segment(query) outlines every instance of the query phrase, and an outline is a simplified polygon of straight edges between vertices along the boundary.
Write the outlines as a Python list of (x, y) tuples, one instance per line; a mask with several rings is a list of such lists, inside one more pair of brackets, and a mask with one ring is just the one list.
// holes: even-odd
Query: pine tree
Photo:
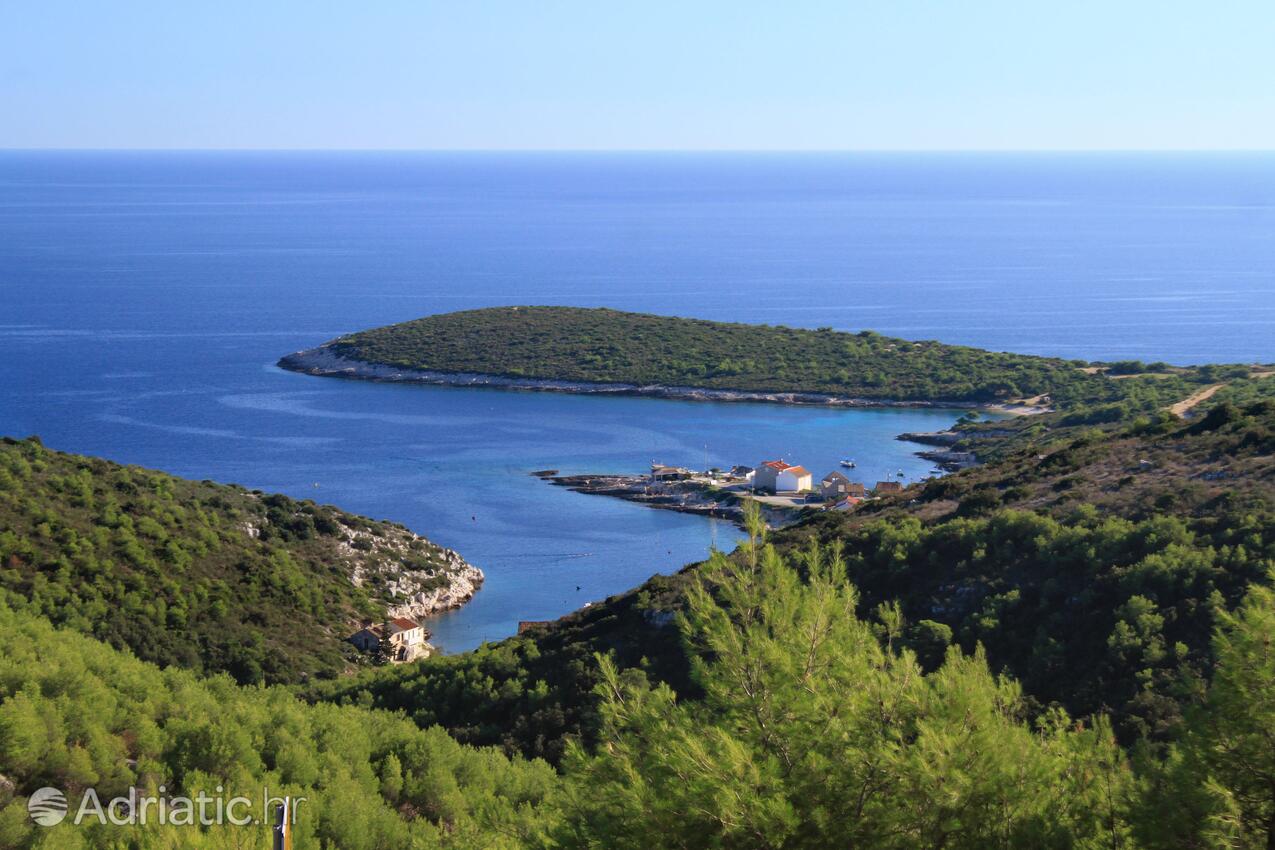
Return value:
[(1106, 722), (1083, 729), (1058, 710), (1033, 728), (1023, 721), (1023, 700), (1016, 684), (992, 676), (980, 651), (968, 657), (952, 647), (939, 671), (926, 677), (909, 649), (899, 647), (903, 623), (896, 609), (887, 609), (881, 631), (856, 616), (857, 597), (837, 550), (810, 549), (800, 559), (801, 574), (764, 543), (762, 526), (754, 514), (750, 538), (737, 560), (717, 554), (690, 598), (681, 623), (702, 700), (683, 702), (664, 684), (653, 689), (621, 675), (601, 657), (602, 741), (595, 756), (576, 746), (568, 753), (563, 825), (558, 836), (564, 846), (723, 848), (892, 848), (1127, 847), (1130, 772)]

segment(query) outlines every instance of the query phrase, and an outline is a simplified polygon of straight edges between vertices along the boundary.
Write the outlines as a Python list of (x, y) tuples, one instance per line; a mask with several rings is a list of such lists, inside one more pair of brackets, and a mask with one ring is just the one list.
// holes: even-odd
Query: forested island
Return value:
[[(824, 512), (772, 533), (750, 512), (745, 545), (474, 652), (392, 667), (346, 666), (332, 625), (390, 604), (373, 581), (354, 583), (350, 549), (395, 561), (405, 548), (436, 569), (441, 554), (401, 529), (304, 502), (52, 452), (30, 439), (0, 445), (0, 847), (172, 847), (162, 829), (35, 827), (26, 816), (26, 797), (45, 784), (65, 788), (73, 801), (84, 788), (279, 788), (314, 800), (296, 847), (799, 848), (1271, 848), (1275, 830), (1275, 384), (1268, 367), (1090, 364), (996, 355), (919, 343), (936, 374), (906, 378), (906, 352), (869, 337), (863, 362), (895, 363), (903, 392), (868, 397), (930, 399), (949, 392), (972, 403), (1050, 396), (1049, 411), (988, 423), (966, 416), (942, 442), (984, 462), (844, 512)], [(450, 364), (483, 371), (511, 359), (518, 333), (478, 332), (488, 319), (519, 323), (516, 309), (438, 317)], [(711, 374), (720, 348), (671, 348), (665, 339), (632, 376)], [(182, 832), (182, 847), (256, 846), (261, 835), (225, 826)], [(754, 328), (828, 343), (839, 352), (861, 335)], [(561, 370), (584, 349), (568, 326), (563, 347), (542, 339), (538, 352), (562, 351)], [(946, 358), (987, 368), (964, 377), (940, 369)], [(857, 393), (869, 383), (851, 373), (828, 392)], [(834, 371), (818, 358), (801, 367), (805, 380)], [(610, 311), (578, 311), (591, 320), (639, 321)], [(314, 675), (296, 676), (264, 660), (275, 655)], [(579, 374), (616, 377), (620, 366), (585, 367)]]

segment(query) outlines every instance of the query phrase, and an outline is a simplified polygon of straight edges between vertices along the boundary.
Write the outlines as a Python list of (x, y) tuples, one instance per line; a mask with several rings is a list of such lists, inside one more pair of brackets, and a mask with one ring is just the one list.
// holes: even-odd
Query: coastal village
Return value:
[[(776, 527), (794, 521), (800, 512), (810, 510), (852, 510), (864, 500), (901, 493), (904, 484), (897, 480), (880, 480), (870, 487), (838, 470), (829, 471), (817, 483), (808, 468), (779, 459), (762, 461), (755, 467), (739, 465), (727, 469), (713, 468), (701, 471), (653, 462), (647, 475), (591, 475), (559, 476), (554, 469), (533, 473), (538, 477), (579, 492), (613, 496), (659, 508), (716, 517), (742, 522), (744, 500), (758, 502), (768, 523)], [(432, 656), (435, 652), (428, 630), (416, 620), (406, 616), (391, 616), (383, 622), (366, 622), (345, 640), (354, 647), (382, 663), (403, 664)], [(519, 631), (544, 624), (529, 621), (519, 623)], [(848, 470), (855, 468), (852, 461), (841, 463)]]
[[(538, 477), (579, 492), (617, 497), (652, 507), (716, 517), (742, 522), (744, 501), (751, 500), (761, 506), (766, 521), (774, 527), (794, 522), (801, 512), (811, 510), (852, 510), (865, 500), (900, 493), (903, 483), (894, 479), (876, 481), (871, 487), (839, 470), (831, 470), (816, 482), (812, 472), (805, 467), (782, 459), (763, 460), (755, 467), (739, 465), (727, 469), (713, 468), (701, 471), (653, 462), (648, 475), (615, 475), (593, 474), (561, 476), (554, 469), (533, 473)], [(854, 462), (842, 461), (843, 468), (854, 469)]]
[[(595, 474), (561, 475), (551, 468), (531, 473), (536, 477), (577, 492), (615, 497), (650, 507), (728, 520), (742, 527), (746, 502), (759, 505), (763, 519), (772, 528), (787, 526), (811, 511), (852, 511), (865, 501), (897, 495), (904, 490), (902, 469), (895, 476), (870, 484), (853, 478), (857, 464), (848, 458), (817, 480), (809, 468), (780, 458), (760, 461), (755, 467), (743, 465), (700, 470), (652, 461), (646, 474)], [(430, 657), (438, 652), (420, 619), (464, 603), (483, 580), (482, 573), (450, 550), (442, 550), (445, 563), (452, 571), (446, 585), (425, 590), (420, 578), (407, 571), (392, 575), (387, 586), (401, 602), (387, 609), (385, 621), (364, 621), (344, 639), (375, 663), (403, 664)], [(916, 453), (945, 469), (961, 469), (976, 462), (973, 455), (951, 449), (959, 435), (953, 431), (899, 434), (897, 439), (935, 446), (933, 450)], [(545, 625), (539, 621), (520, 621), (517, 633)], [(362, 583), (366, 569), (355, 570), (356, 585)], [(426, 571), (424, 580), (432, 579), (437, 571)]]

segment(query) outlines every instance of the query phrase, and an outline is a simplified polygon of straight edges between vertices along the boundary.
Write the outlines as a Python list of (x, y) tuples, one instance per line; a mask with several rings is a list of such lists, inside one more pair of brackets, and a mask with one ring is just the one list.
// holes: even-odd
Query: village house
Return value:
[(690, 479), (694, 474), (691, 470), (681, 467), (676, 467), (653, 463), (651, 469), (651, 480), (655, 482), (666, 481), (678, 481)]
[(756, 467), (752, 483), (755, 490), (775, 492), (778, 473), (783, 469), (787, 468), (787, 464), (780, 460), (778, 461), (764, 461)]
[(362, 652), (373, 652), (378, 651), (384, 638), (384, 629), (382, 625), (377, 624), (364, 627), (346, 639)]
[(784, 492), (800, 492), (812, 490), (812, 474), (802, 466), (788, 464), (782, 460), (774, 460), (761, 463), (754, 472), (753, 485), (754, 489), (775, 493)]
[(432, 647), (427, 642), (427, 633), (423, 626), (410, 618), (399, 617), (382, 624), (373, 624), (364, 627), (348, 638), (349, 642), (362, 651), (367, 652), (377, 652), (384, 649), (393, 663), (405, 663), (430, 654)]
[(852, 482), (843, 474), (837, 471), (832, 471), (823, 478), (820, 485), (820, 493), (825, 499), (838, 500), (848, 496), (853, 496), (861, 498), (865, 495), (865, 488), (862, 483)]
[(878, 481), (874, 488), (874, 494), (880, 495), (896, 494), (902, 492), (903, 488), (902, 482), (894, 481)]
[(401, 655), (401, 660), (406, 661), (411, 660), (427, 646), (425, 629), (415, 621), (404, 617), (391, 619), (388, 625), (388, 637), (390, 645), (397, 660)]

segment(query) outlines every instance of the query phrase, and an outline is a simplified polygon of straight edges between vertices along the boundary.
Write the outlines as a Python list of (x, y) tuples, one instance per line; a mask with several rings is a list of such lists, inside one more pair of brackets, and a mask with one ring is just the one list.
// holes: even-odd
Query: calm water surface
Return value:
[(346, 332), (435, 312), (511, 303), (581, 304), (730, 320), (860, 329), (1002, 349), (1068, 356), (1201, 362), (1275, 360), (1275, 158), (1268, 156), (872, 156), (189, 154), (0, 154), (0, 434), (40, 434), (49, 446), (316, 499), (401, 523), (461, 552), (488, 573), (488, 583), (469, 606), (431, 624), (445, 648), (457, 651), (511, 633), (518, 619), (548, 619), (677, 567), (737, 538), (731, 526), (553, 488), (528, 476), (531, 470), (639, 470), (650, 462), (725, 465), (782, 455), (822, 473), (850, 454), (868, 481), (902, 468), (913, 479), (932, 472), (895, 433), (945, 427), (956, 414), (942, 411), (831, 411), (383, 385), (309, 378), (274, 369), (276, 357)]

